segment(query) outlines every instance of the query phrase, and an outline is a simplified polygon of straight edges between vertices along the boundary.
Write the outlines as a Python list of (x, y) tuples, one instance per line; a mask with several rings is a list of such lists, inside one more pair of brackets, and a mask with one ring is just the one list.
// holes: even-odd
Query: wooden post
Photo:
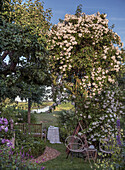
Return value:
[(28, 98), (28, 122), (30, 125), (31, 119), (31, 98)]
[(15, 134), (14, 127), (14, 123), (13, 119), (10, 119), (10, 128), (13, 133), (13, 136), (11, 140), (12, 144), (13, 149), (15, 146)]
[(41, 136), (41, 141), (42, 139), (42, 122), (41, 124), (40, 132)]

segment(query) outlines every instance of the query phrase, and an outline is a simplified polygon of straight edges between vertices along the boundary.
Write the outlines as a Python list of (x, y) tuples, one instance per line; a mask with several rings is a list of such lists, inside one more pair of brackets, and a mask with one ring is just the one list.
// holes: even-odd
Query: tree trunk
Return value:
[(31, 123), (31, 107), (32, 103), (31, 102), (31, 98), (28, 98), (28, 123)]

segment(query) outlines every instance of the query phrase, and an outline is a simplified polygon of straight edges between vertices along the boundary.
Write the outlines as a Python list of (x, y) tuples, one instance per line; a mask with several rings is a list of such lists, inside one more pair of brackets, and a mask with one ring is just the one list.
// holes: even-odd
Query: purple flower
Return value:
[(2, 125), (1, 128), (1, 130), (6, 128), (5, 127), (5, 126)]
[(32, 158), (33, 158), (32, 154), (31, 157)]
[(4, 119), (4, 124), (7, 125), (8, 124), (8, 120), (5, 118)]
[(2, 131), (1, 125), (0, 127), (0, 131)]
[(2, 118), (0, 118), (0, 124), (3, 124)]
[(117, 127), (120, 126), (120, 121), (121, 120), (117, 119)]
[(6, 142), (12, 142), (10, 140), (6, 139)]
[(42, 166), (40, 170), (44, 170), (44, 166), (43, 168)]
[(12, 144), (13, 143), (9, 142), (7, 144), (8, 147), (12, 146)]
[(26, 157), (25, 156), (25, 154), (23, 150), (22, 158)]
[(121, 120), (117, 119), (117, 131), (118, 129), (117, 141), (118, 145), (121, 145), (120, 136), (120, 121)]
[(121, 142), (120, 137), (121, 136), (117, 135), (117, 141), (118, 145), (121, 145)]
[(6, 139), (2, 139), (2, 141), (1, 141), (3, 144), (6, 143)]
[(38, 161), (35, 162), (38, 163)]
[(4, 129), (6, 133), (7, 131), (8, 133), (8, 127), (7, 127)]

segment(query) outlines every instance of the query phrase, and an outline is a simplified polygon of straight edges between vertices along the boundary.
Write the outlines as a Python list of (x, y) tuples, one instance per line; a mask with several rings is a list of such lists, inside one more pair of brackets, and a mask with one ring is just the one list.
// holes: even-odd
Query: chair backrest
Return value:
[(82, 141), (79, 137), (75, 136), (68, 136), (65, 141), (65, 146), (66, 146), (68, 150), (76, 152), (84, 149), (84, 146)]

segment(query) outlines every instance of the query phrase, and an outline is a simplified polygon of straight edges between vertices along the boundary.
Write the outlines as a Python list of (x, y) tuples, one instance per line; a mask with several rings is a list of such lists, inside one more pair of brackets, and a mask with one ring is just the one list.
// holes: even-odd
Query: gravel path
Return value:
[(46, 162), (50, 160), (54, 159), (61, 154), (60, 152), (55, 149), (51, 148), (47, 146), (46, 147), (46, 148), (43, 154), (34, 160), (32, 160), (36, 162), (37, 160), (39, 164), (40, 163)]

